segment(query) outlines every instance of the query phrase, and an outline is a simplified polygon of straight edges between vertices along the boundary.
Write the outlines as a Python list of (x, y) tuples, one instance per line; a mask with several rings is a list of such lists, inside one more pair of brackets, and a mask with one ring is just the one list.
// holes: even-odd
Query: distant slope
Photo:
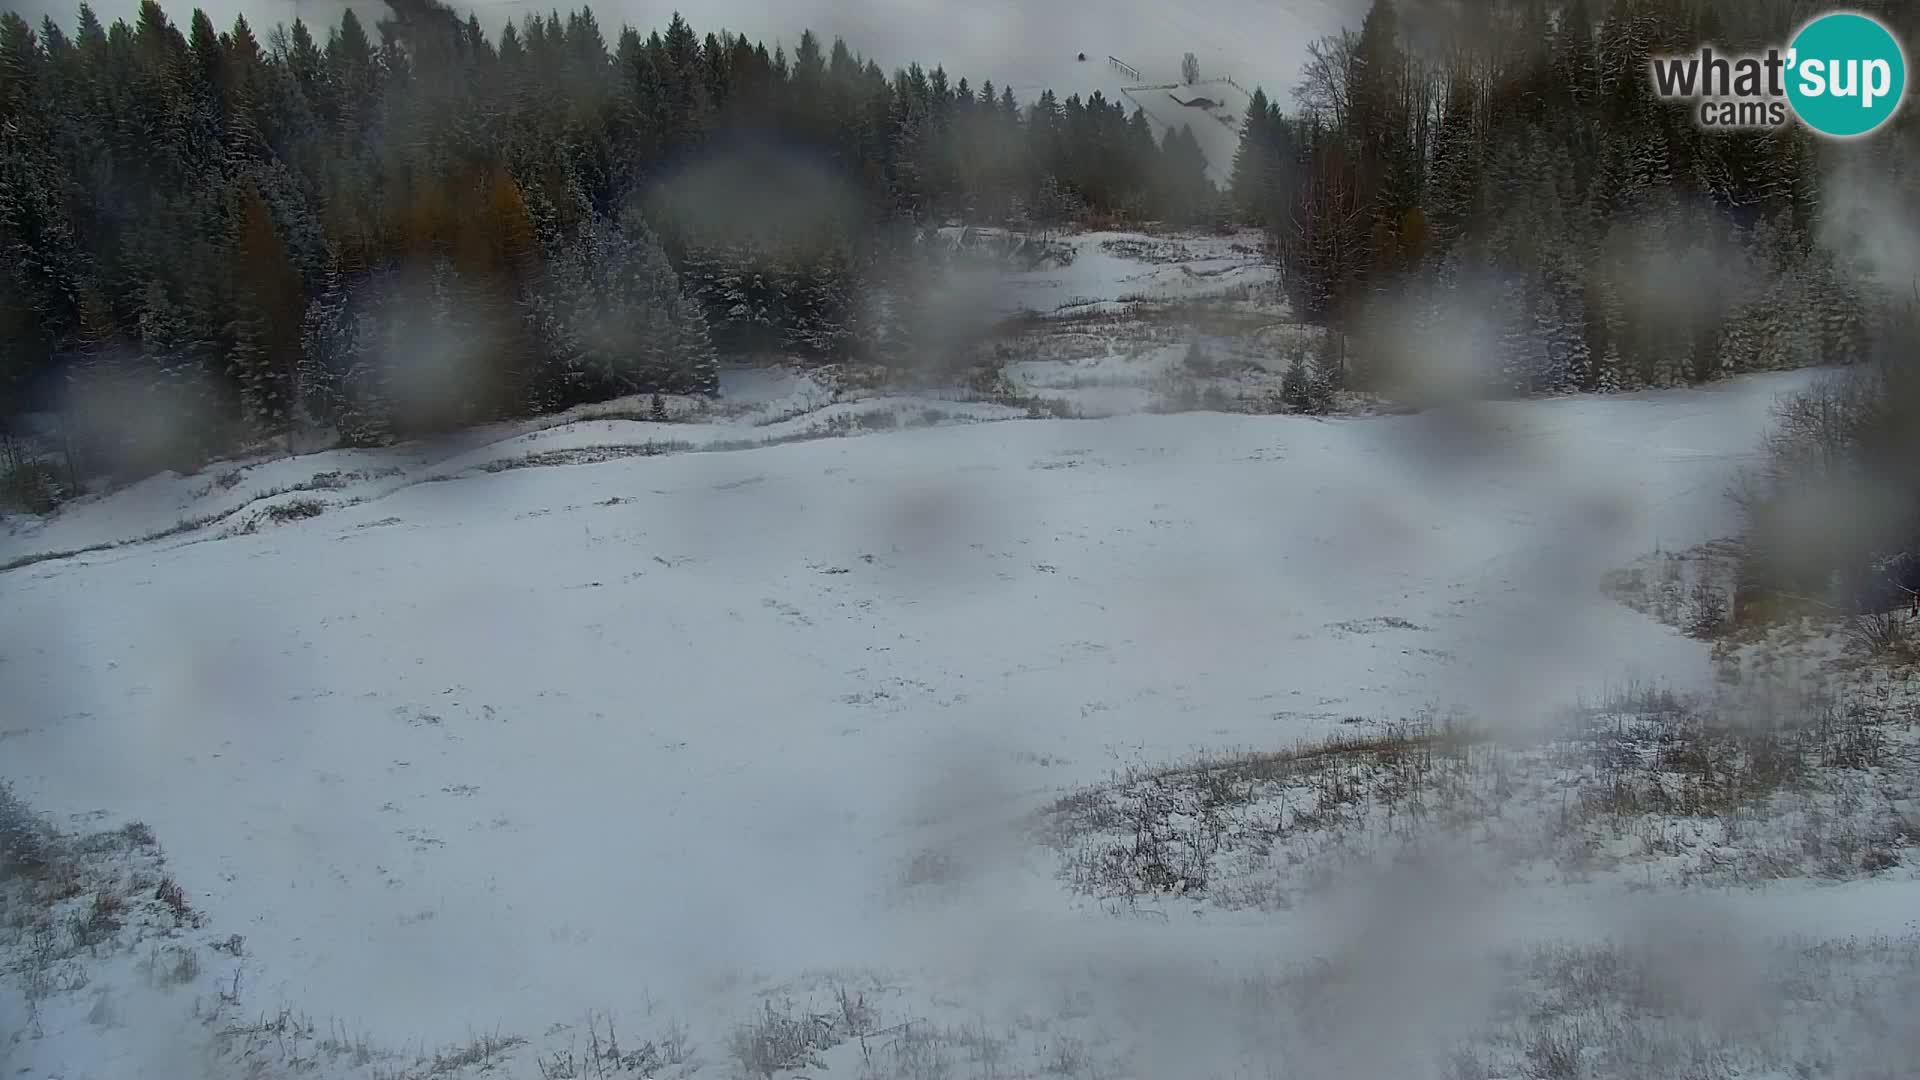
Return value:
[(1155, 125), (1156, 137), (1162, 137), (1165, 130), (1186, 126), (1192, 130), (1208, 163), (1209, 178), (1223, 186), (1229, 182), (1251, 96), (1248, 90), (1236, 81), (1223, 79), (1202, 82), (1172, 90), (1164, 86), (1131, 88), (1126, 91), (1127, 103), (1140, 107)]

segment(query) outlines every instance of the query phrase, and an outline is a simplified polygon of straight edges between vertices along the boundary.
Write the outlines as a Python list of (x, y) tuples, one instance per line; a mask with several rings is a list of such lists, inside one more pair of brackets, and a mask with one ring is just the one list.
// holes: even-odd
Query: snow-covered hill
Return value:
[[(1166, 391), (1170, 364), (1193, 338), (1183, 332), (1178, 306), (1243, 296), (1229, 305), (1266, 323), (1284, 323), (1285, 309), (1270, 294), (1277, 277), (1256, 234), (1198, 235), (1107, 232), (1031, 235), (998, 229), (955, 227), (937, 235), (948, 299), (965, 311), (954, 318), (979, 328), (1015, 316), (1034, 319), (1034, 332), (1007, 346), (1023, 350), (1003, 394), (948, 387), (908, 394), (836, 386), (832, 376), (743, 367), (726, 373), (719, 402), (672, 401), (667, 423), (653, 417), (648, 399), (610, 401), (528, 421), (490, 426), (432, 443), (375, 452), (353, 451), (217, 463), (195, 476), (160, 474), (118, 492), (69, 502), (52, 516), (0, 518), (0, 567), (149, 538), (178, 545), (253, 528), (310, 506), (356, 503), (429, 480), (556, 460), (747, 448), (900, 426), (915, 427), (1024, 417), (1036, 407), (1081, 415), (1144, 411)], [(1238, 344), (1258, 361), (1281, 362), (1270, 341), (1252, 336)], [(1231, 376), (1219, 381), (1238, 392), (1258, 392), (1259, 386)], [(1121, 392), (1088, 394), (1089, 364), (1097, 365), (1100, 389)], [(1176, 340), (1172, 348), (1155, 346), (1153, 336)]]
[[(1120, 947), (1273, 956), (1272, 922), (1221, 917), (1190, 928), (1114, 927), (1105, 914), (1077, 913), (1015, 823), (1065, 789), (1103, 779), (1117, 762), (1174, 760), (1199, 748), (1289, 744), (1358, 716), (1386, 719), (1453, 704), (1513, 726), (1629, 678), (1705, 687), (1706, 649), (1598, 595), (1600, 575), (1653, 546), (1685, 546), (1727, 531), (1723, 491), (1791, 376), (1681, 393), (1506, 405), (1469, 413), (1339, 421), (1202, 415), (960, 425), (721, 453), (632, 456), (472, 473), (262, 521), (249, 533), (176, 546), (157, 541), (0, 574), (0, 695), (8, 702), (4, 773), (28, 800), (58, 815), (144, 821), (215, 940), (245, 939), (198, 990), (208, 1008), (229, 977), (250, 1015), (301, 1014), (386, 1047), (507, 1032), (555, 1054), (584, 1035), (548, 1025), (612, 1008), (633, 1026), (732, 1014), (808, 971), (919, 972), (864, 985), (911, 1012), (969, 979), (982, 1007), (1034, 989), (1034, 970)], [(197, 1039), (187, 991), (158, 1001), (125, 973), (48, 1011), (8, 1054), (37, 1075), (129, 1077), (139, 1038)], [(102, 996), (128, 1019), (107, 1038), (88, 1016)]]
[[(1595, 1076), (1667, 1076), (1682, 1049), (1742, 1076), (1822, 1060), (1848, 1076), (1911, 1059), (1898, 1018), (1920, 995), (1919, 895), (1904, 852), (1920, 843), (1911, 688), (1888, 683), (1814, 732), (1842, 780), (1756, 806), (1571, 818), (1624, 766), (1541, 736), (1563, 705), (1717, 686), (1708, 648), (1601, 591), (1611, 572), (1730, 533), (1728, 486), (1803, 373), (1752, 378), (1685, 392), (1458, 406), (1415, 415), (1321, 419), (1225, 412), (1146, 415), (1171, 383), (1248, 392), (1312, 332), (1287, 321), (1253, 237), (943, 231), (959, 301), (1008, 323), (995, 387), (898, 392), (821, 372), (729, 371), (719, 403), (618, 401), (421, 445), (230, 462), (78, 501), (0, 537), (0, 777), (44, 822), (0, 790), (0, 1072), (75, 1080), (186, 1076), (462, 1080), (478, 1077), (1196, 1077), (1268, 1075), (1551, 1075), (1593, 1043)], [(1425, 821), (1439, 790), (1477, 845), (1527, 855), (1551, 837), (1558, 863), (1507, 863), (1479, 880), (1355, 859)], [(1405, 734), (1458, 711), (1502, 738), (1432, 760)], [(1688, 767), (1668, 737), (1706, 738), (1679, 723), (1635, 737), (1664, 768)], [(1736, 880), (1758, 861), (1765, 880), (1825, 875), (1732, 896), (1683, 886)], [(1646, 611), (1693, 603), (1682, 578), (1654, 575)], [(1696, 957), (1702, 926), (1752, 965), (1725, 969)], [(1682, 776), (1681, 801), (1721, 788)], [(1714, 743), (1712, 776), (1742, 760)]]

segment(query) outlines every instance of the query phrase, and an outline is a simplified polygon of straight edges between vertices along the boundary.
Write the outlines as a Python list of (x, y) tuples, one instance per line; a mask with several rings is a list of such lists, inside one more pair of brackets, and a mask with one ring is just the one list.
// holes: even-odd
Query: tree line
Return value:
[[(846, 46), (803, 35), (792, 52), (675, 18), (662, 31), (603, 30), (590, 9), (528, 16), (494, 36), (435, 0), (393, 0), (371, 31), (351, 10), (319, 34), (299, 20), (261, 36), (242, 18), (223, 31), (195, 10), (182, 31), (153, 0), (108, 26), (83, 4), (71, 28), (0, 17), (0, 427), (81, 387), (116, 406), (97, 443), (147, 432), (187, 461), (312, 424), (367, 442), (633, 392), (711, 392), (721, 356), (764, 354), (909, 365), (945, 348), (928, 276), (914, 273), (928, 227), (949, 220), (1046, 227), (1093, 219), (1266, 227), (1294, 309), (1350, 346), (1289, 375), (1289, 401), (1323, 403), (1334, 384), (1387, 387), (1422, 366), (1407, 342), (1468, 341), (1484, 389), (1521, 393), (1654, 387), (1863, 354), (1882, 308), (1862, 269), (1820, 241), (1827, 179), (1841, 163), (1887, 182), (1913, 148), (1914, 117), (1855, 145), (1825, 144), (1800, 129), (1708, 134), (1650, 91), (1646, 58), (1715, 41), (1732, 50), (1776, 44), (1813, 9), (1800, 0), (1493, 0), (1473, 5), (1377, 0), (1359, 30), (1314, 42), (1290, 111), (1256, 91), (1228, 190), (1215, 191), (1191, 130), (1165, 132), (1103, 95), (1019, 101), (1011, 89), (913, 65), (887, 73)], [(1908, 33), (1920, 18), (1895, 0), (1862, 3)]]
[[(1475, 391), (1529, 393), (1673, 386), (1739, 373), (1860, 359), (1894, 307), (1843, 243), (1821, 242), (1830, 205), (1822, 186), (1839, 173), (1896, 191), (1915, 147), (1913, 110), (1858, 144), (1828, 143), (1796, 124), (1772, 130), (1704, 131), (1686, 106), (1656, 97), (1648, 73), (1649, 56), (1685, 54), (1707, 43), (1734, 54), (1780, 46), (1820, 8), (1797, 0), (1523, 0), (1455, 7), (1375, 0), (1360, 29), (1315, 43), (1288, 116), (1263, 93), (1254, 96), (1230, 191), (1238, 212), (1270, 229), (1298, 312), (1347, 332), (1354, 362), (1333, 369), (1343, 377), (1389, 382), (1416, 379), (1423, 357), (1404, 345), (1464, 338), (1477, 358)], [(1859, 3), (1912, 40), (1920, 19), (1910, 3)]]
[(72, 28), (0, 17), (0, 418), (45, 405), (77, 378), (182, 417), (189, 457), (318, 421), (364, 441), (639, 391), (712, 391), (718, 355), (773, 351), (820, 359), (896, 359), (916, 346), (910, 298), (889, 295), (919, 227), (950, 218), (1059, 225), (1090, 209), (1191, 222), (1216, 209), (1198, 142), (1185, 130), (1156, 140), (1146, 117), (1096, 95), (1021, 105), (1011, 90), (911, 64), (889, 75), (836, 40), (829, 48), (808, 32), (791, 54), (731, 33), (699, 34), (678, 14), (661, 33), (621, 27), (610, 42), (590, 9), (528, 16), (495, 36), (434, 0), (392, 0), (372, 31), (350, 10), (319, 34), (299, 20), (261, 36), (242, 17), (222, 31), (196, 9), (182, 32), (154, 0), (144, 0), (135, 19), (106, 25), (83, 3)]

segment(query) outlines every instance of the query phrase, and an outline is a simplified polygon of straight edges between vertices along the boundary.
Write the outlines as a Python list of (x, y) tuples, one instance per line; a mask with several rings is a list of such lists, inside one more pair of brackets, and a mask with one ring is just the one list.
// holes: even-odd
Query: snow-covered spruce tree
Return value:
[(1526, 275), (1515, 270), (1501, 275), (1496, 294), (1500, 357), (1498, 390), (1501, 394), (1524, 395), (1534, 391), (1538, 383), (1542, 353), (1540, 327), (1535, 317), (1535, 294)]
[(844, 252), (831, 252), (799, 262), (790, 272), (787, 302), (790, 313), (784, 344), (787, 350), (814, 359), (828, 361), (844, 360), (852, 353), (855, 339), (855, 314), (853, 272)]
[(4, 259), (7, 306), (20, 308), (19, 331), (9, 333), (4, 343), (10, 351), (19, 350), (16, 362), (36, 366), (47, 361), (50, 346), (75, 329), (76, 303), (85, 265), (76, 233), (58, 199), (66, 184), (47, 148), (24, 122), (10, 120), (0, 124), (0, 259)]
[(699, 303), (676, 293), (678, 353), (676, 379), (680, 392), (715, 396), (719, 391), (719, 358), (713, 343), (705, 311)]
[[(887, 246), (877, 222), (959, 215), (988, 221), (1044, 195), (1039, 218), (1059, 223), (1080, 206), (1099, 213), (1203, 219), (1217, 203), (1192, 178), (1188, 139), (1166, 152), (1147, 121), (1093, 95), (1065, 100), (1047, 92), (1029, 112), (1004, 88), (989, 102), (938, 70), (907, 70), (899, 80), (812, 37), (795, 54), (697, 33), (681, 18), (657, 36), (623, 31), (613, 54), (589, 11), (527, 17), (490, 45), (480, 26), (430, 0), (374, 29), (349, 11), (334, 24), (266, 36), (150, 4), (113, 29), (85, 10), (71, 30), (0, 18), (0, 359), (15, 387), (45, 378), (83, 349), (78, 295), (88, 287), (102, 298), (94, 322), (123, 351), (136, 348), (147, 285), (157, 279), (184, 326), (167, 364), (130, 364), (155, 382), (208, 387), (217, 410), (273, 417), (275, 330), (298, 319), (243, 310), (230, 205), (239, 192), (257, 192), (308, 302), (324, 294), (329, 271), (360, 278), (448, 255), (478, 324), (518, 323), (509, 298), (527, 304), (538, 259), (474, 257), (520, 228), (552, 242), (669, 179), (702, 147), (724, 151), (731, 131), (824, 150), (847, 168), (849, 213), (801, 246), (849, 250), (862, 277)], [(1858, 283), (1803, 258), (1829, 198), (1821, 143), (1804, 130), (1707, 137), (1649, 92), (1647, 53), (1711, 39), (1709, 8), (1748, 46), (1764, 20), (1735, 1), (1531, 4), (1444, 72), (1413, 63), (1386, 0), (1358, 34), (1314, 44), (1324, 87), (1289, 118), (1271, 100), (1248, 107), (1234, 189), (1239, 208), (1271, 227), (1299, 313), (1315, 321), (1343, 321), (1408, 270), (1506, 231), (1519, 243), (1485, 268), (1553, 277), (1553, 247), (1588, 256), (1627, 245), (1636, 226), (1682, 234), (1673, 206), (1703, 206), (1719, 231), (1755, 215), (1784, 218), (1799, 250), (1766, 263), (1801, 275), (1800, 341), (1774, 296), (1728, 298), (1718, 327), (1646, 325), (1631, 269), (1614, 274), (1627, 311), (1609, 314), (1589, 281), (1581, 304), (1537, 281), (1531, 313), (1552, 369), (1577, 352), (1555, 329), (1584, 314), (1589, 369), (1569, 376), (1578, 386), (1625, 385), (1853, 355)], [(712, 275), (669, 212), (648, 219), (707, 315), (716, 352), (733, 356), (784, 348), (838, 354), (837, 340), (880, 336), (830, 317), (809, 260), (773, 259), (759, 242)], [(495, 384), (473, 402), (487, 416), (518, 405), (527, 365), (568, 370), (578, 356), (561, 347), (557, 361), (503, 333), (481, 367)], [(1874, 139), (1855, 162), (1874, 180), (1893, 174), (1905, 139)], [(511, 173), (502, 205), (474, 198), (474, 177)], [(1410, 243), (1407, 222), (1424, 219), (1430, 244)], [(1869, 0), (1876, 13), (1899, 14), (1893, 0)]]
[(1615, 393), (1629, 388), (1621, 340), (1626, 328), (1626, 318), (1617, 283), (1618, 264), (1608, 259), (1589, 269), (1585, 282), (1587, 317), (1587, 337), (1590, 343), (1592, 373), (1586, 389), (1602, 393)]
[(1277, 138), (1269, 101), (1263, 89), (1256, 88), (1242, 122), (1241, 139), (1233, 162), (1229, 190), (1234, 205), (1242, 218), (1256, 224), (1266, 224), (1268, 191), (1274, 173), (1279, 167)]
[(624, 228), (621, 236), (631, 245), (632, 259), (646, 267), (645, 276), (651, 290), (643, 297), (630, 297), (630, 302), (645, 302), (659, 319), (653, 378), (658, 388), (678, 393), (712, 394), (718, 392), (718, 363), (705, 308), (683, 290), (681, 278), (652, 234), (637, 220)]
[(1587, 385), (1591, 378), (1592, 356), (1586, 336), (1588, 321), (1584, 295), (1572, 273), (1556, 269), (1545, 277), (1542, 289), (1543, 306), (1538, 316), (1542, 342), (1549, 354), (1549, 391), (1559, 393), (1577, 390)]
[(779, 346), (781, 297), (777, 295), (774, 278), (742, 243), (707, 244), (691, 245), (678, 264), (683, 293), (700, 305), (708, 319), (715, 348), (736, 355), (755, 355), (773, 352)]
[(170, 357), (183, 347), (189, 337), (181, 313), (170, 297), (167, 288), (158, 278), (150, 279), (142, 295), (137, 318), (138, 341), (143, 353), (149, 357), (162, 358)]
[(1348, 388), (1349, 380), (1345, 338), (1341, 330), (1330, 328), (1319, 336), (1315, 344), (1308, 371), (1307, 391), (1309, 411), (1318, 412), (1329, 411), (1337, 394)]
[(1868, 319), (1865, 301), (1857, 278), (1834, 253), (1824, 248), (1817, 248), (1810, 254), (1807, 272), (1810, 291), (1809, 306), (1814, 317), (1817, 339), (1814, 349), (1818, 362), (1825, 364), (1853, 364), (1863, 359), (1868, 347)]
[(1294, 352), (1282, 377), (1280, 396), (1283, 406), (1289, 411), (1303, 413), (1310, 411), (1312, 400), (1311, 384), (1313, 380), (1309, 370), (1305, 350), (1299, 350)]
[(590, 290), (590, 265), (595, 257), (592, 233), (568, 245), (551, 244), (538, 273), (523, 284), (520, 302), (529, 338), (539, 346), (541, 365), (527, 404), (537, 411), (558, 410), (591, 398), (596, 394), (595, 379), (588, 367), (588, 347), (583, 334), (585, 324), (579, 311)]
[(530, 320), (547, 356), (544, 403), (552, 408), (596, 397), (650, 392), (707, 393), (717, 391), (717, 359), (701, 305), (680, 293), (679, 279), (651, 232), (636, 217), (621, 226), (596, 215), (552, 250), (540, 282), (529, 299)]
[(295, 420), (294, 437), (303, 444), (317, 435), (323, 441), (338, 415), (338, 381), (331, 361), (334, 355), (345, 350), (339, 338), (345, 333), (346, 295), (338, 274), (323, 276), (321, 288), (310, 297), (299, 331), (300, 350), (296, 365), (296, 376), (302, 388), (301, 409)]
[(392, 437), (391, 406), (386, 396), (384, 370), (372, 354), (377, 344), (394, 275), (382, 271), (350, 284), (336, 277), (309, 305), (302, 328), (301, 381), (306, 388), (305, 404), (312, 421), (331, 427), (343, 443), (355, 446), (379, 445)]
[(299, 328), (304, 317), (305, 296), (303, 279), (280, 235), (267, 201), (249, 187), (237, 196), (229, 247), (233, 275), (226, 339), (230, 344), (226, 365), (229, 378), (238, 388), (247, 426), (255, 434), (282, 433), (288, 429), (298, 408)]

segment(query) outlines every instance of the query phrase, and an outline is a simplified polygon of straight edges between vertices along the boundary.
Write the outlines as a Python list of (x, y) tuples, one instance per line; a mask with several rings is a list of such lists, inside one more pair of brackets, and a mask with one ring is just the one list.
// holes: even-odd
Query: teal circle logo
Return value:
[(1904, 49), (1888, 29), (1873, 18), (1855, 13), (1834, 13), (1817, 18), (1805, 26), (1790, 44), (1787, 95), (1796, 115), (1814, 131), (1836, 138), (1852, 138), (1876, 130), (1895, 113), (1904, 95), (1907, 70)]

